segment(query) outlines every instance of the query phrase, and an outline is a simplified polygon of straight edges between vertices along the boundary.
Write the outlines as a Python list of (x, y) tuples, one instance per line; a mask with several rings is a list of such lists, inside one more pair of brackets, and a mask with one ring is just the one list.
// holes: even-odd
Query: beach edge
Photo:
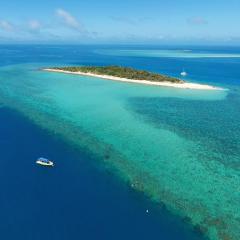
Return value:
[(188, 82), (178, 83), (166, 82), (155, 82), (146, 80), (142, 80), (130, 79), (118, 77), (107, 75), (94, 74), (89, 72), (90, 73), (80, 72), (81, 71), (75, 72), (69, 71), (51, 68), (43, 68), (42, 71), (52, 72), (59, 73), (70, 74), (83, 76), (94, 77), (103, 79), (107, 80), (123, 82), (150, 85), (164, 87), (170, 87), (182, 89), (201, 90), (228, 90), (226, 89), (205, 84), (194, 83)]

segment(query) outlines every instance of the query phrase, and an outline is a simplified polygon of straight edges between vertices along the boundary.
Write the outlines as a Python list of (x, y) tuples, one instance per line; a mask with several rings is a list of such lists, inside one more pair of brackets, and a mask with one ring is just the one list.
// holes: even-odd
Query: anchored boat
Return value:
[(55, 164), (51, 161), (45, 158), (41, 158), (43, 157), (39, 158), (38, 158), (36, 162), (36, 164), (40, 165), (45, 166), (53, 167), (54, 165)]
[(187, 72), (184, 70), (179, 74), (182, 76), (187, 76)]

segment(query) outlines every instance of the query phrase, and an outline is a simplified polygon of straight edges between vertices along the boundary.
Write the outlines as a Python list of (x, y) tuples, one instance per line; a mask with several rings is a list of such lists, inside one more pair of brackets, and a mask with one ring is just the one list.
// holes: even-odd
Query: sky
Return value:
[(240, 0), (203, 0), (199, 1), (193, 0), (89, 0), (43, 0), (39, 1), (29, 0), (0, 0), (0, 43), (79, 43), (108, 44), (106, 43), (135, 44), (172, 44), (221, 44), (240, 45)]

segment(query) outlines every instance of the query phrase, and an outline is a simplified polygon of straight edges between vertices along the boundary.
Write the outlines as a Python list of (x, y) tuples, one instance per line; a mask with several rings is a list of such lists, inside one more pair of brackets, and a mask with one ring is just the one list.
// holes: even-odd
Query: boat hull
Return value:
[(53, 167), (54, 165), (54, 163), (50, 161), (48, 163), (44, 162), (38, 160), (37, 162), (36, 160), (36, 164), (43, 166), (49, 167)]

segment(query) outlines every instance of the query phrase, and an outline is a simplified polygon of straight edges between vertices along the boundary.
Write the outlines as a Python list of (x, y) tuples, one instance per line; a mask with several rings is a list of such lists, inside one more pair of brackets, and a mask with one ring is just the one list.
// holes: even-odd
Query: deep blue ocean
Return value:
[[(146, 196), (142, 193), (135, 191), (121, 181), (107, 168), (100, 164), (96, 164), (95, 157), (83, 150), (76, 149), (62, 139), (39, 127), (32, 122), (19, 112), (3, 105), (0, 109), (0, 147), (1, 151), (0, 164), (0, 239), (7, 240), (65, 240), (82, 239), (95, 240), (99, 239), (108, 240), (128, 239), (197, 240), (205, 239), (202, 234), (183, 219), (171, 213), (162, 205), (155, 204)], [(184, 67), (189, 73), (189, 80), (217, 85), (231, 88), (234, 94), (234, 89), (240, 85), (240, 60), (236, 58), (213, 58), (149, 57), (118, 56), (107, 54), (96, 54), (95, 49), (146, 49), (146, 46), (83, 46), (7, 45), (1, 45), (0, 50), (0, 66), (7, 66), (19, 64), (44, 64), (55, 65), (59, 64), (78, 65), (121, 65), (154, 71), (177, 77)], [(194, 49), (199, 52), (215, 52), (228, 53), (240, 53), (240, 48), (228, 47), (169, 47), (147, 46), (147, 49)], [(49, 169), (39, 167), (35, 165), (36, 159), (41, 156), (53, 159), (56, 163), (56, 167)], [(148, 117), (155, 122), (152, 110), (148, 108)], [(137, 100), (132, 99), (133, 105), (137, 104)], [(171, 101), (163, 104), (171, 105)], [(137, 108), (136, 112), (143, 111)]]
[[(0, 176), (1, 196), (0, 201), (1, 205), (0, 230), (1, 239), (11, 240), (16, 239), (57, 239), (156, 239), (202, 239), (178, 218), (170, 215), (164, 208), (160, 208), (152, 203), (141, 194), (135, 192), (128, 187), (122, 184), (108, 171), (98, 169), (91, 163), (93, 159), (82, 152), (75, 150), (37, 127), (19, 114), (9, 109), (2, 108), (0, 112), (1, 126), (0, 124), (1, 160)], [(36, 168), (35, 159), (43, 155), (55, 160), (56, 164), (55, 169)], [(145, 212), (149, 208), (149, 213)]]

